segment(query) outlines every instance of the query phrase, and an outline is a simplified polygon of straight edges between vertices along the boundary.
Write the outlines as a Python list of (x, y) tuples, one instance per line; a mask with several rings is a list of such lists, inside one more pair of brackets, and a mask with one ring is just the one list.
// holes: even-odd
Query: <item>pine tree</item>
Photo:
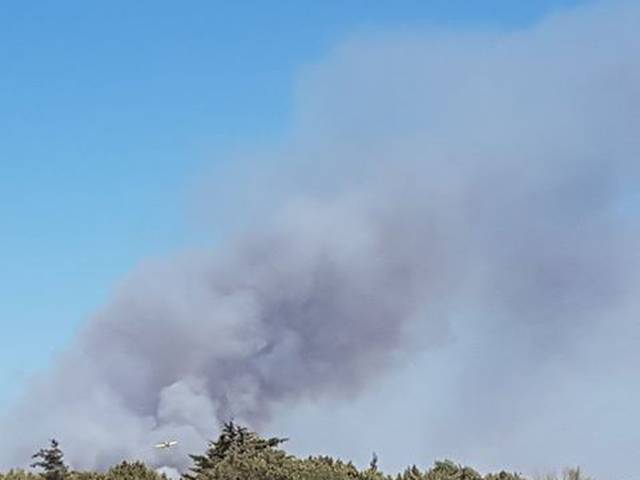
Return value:
[(397, 480), (423, 480), (423, 474), (416, 465), (412, 465), (412, 466), (405, 469), (403, 473), (398, 475), (399, 479)]
[(377, 453), (373, 452), (371, 461), (370, 461), (368, 469), (365, 470), (360, 473), (359, 478), (363, 480), (392, 480), (385, 476), (378, 468), (378, 458)]
[(125, 460), (109, 469), (106, 474), (106, 480), (168, 480), (167, 476), (157, 472), (140, 461), (129, 462)]
[(369, 470), (374, 472), (378, 470), (378, 466), (377, 468), (378, 462), (378, 458), (376, 453), (374, 452), (373, 452), (371, 461), (370, 462), (369, 466)]
[(436, 461), (434, 467), (427, 471), (424, 477), (427, 480), (483, 480), (481, 475), (476, 471), (474, 469), (457, 464), (449, 460), (442, 461)]
[(244, 427), (236, 425), (233, 421), (224, 424), (223, 428), (218, 440), (209, 443), (209, 447), (204, 455), (189, 455), (194, 462), (194, 466), (190, 467), (191, 473), (183, 475), (186, 480), (197, 480), (207, 472), (212, 470), (223, 461), (232, 455), (253, 456), (259, 453), (276, 447), (288, 439), (282, 438), (273, 438), (263, 439), (253, 432)]
[(32, 464), (31, 467), (43, 469), (43, 475), (46, 480), (63, 480), (67, 475), (69, 471), (68, 467), (64, 462), (64, 455), (56, 439), (51, 439), (49, 448), (40, 450), (31, 457), (35, 459), (40, 459)]

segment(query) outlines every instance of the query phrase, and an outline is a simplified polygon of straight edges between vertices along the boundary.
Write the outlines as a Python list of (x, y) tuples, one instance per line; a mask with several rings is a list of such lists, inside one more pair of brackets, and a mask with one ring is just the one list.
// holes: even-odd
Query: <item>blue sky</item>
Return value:
[(0, 406), (15, 396), (27, 375), (47, 365), (54, 354), (64, 348), (83, 321), (105, 301), (116, 282), (141, 260), (207, 241), (189, 219), (189, 191), (199, 173), (226, 159), (221, 152), (245, 143), (269, 142), (287, 130), (297, 70), (321, 57), (331, 46), (355, 32), (397, 29), (431, 25), (458, 28), (514, 29), (529, 24), (556, 9), (565, 8), (579, 2), (540, 0), (534, 2), (439, 0), (393, 1), (293, 1), (195, 2), (137, 1), (84, 2), (71, 0), (58, 2), (3, 1), (0, 8), (0, 230), (2, 242), (0, 275), (2, 340), (0, 352)]

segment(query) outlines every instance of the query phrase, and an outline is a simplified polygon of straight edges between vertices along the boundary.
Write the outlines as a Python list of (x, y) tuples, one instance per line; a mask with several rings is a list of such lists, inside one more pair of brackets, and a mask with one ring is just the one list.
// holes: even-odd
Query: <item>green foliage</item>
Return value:
[(459, 465), (449, 460), (445, 460), (443, 461), (436, 461), (433, 468), (428, 471), (424, 476), (424, 480), (482, 480), (482, 476), (472, 468)]
[(402, 473), (397, 475), (395, 480), (423, 480), (424, 475), (417, 466), (413, 465), (402, 472)]
[[(234, 478), (254, 478), (246, 475), (264, 475), (266, 471), (275, 476), (277, 468), (282, 467), (282, 463), (289, 458), (283, 451), (275, 448), (287, 440), (282, 438), (275, 438), (263, 439), (253, 432), (230, 421), (224, 425), (218, 440), (209, 443), (207, 451), (202, 455), (190, 455), (194, 463), (189, 474), (183, 475), (186, 480), (206, 480)], [(264, 478), (277, 478), (268, 476)]]
[(0, 473), (0, 480), (42, 480), (40, 475), (30, 472), (23, 470), (11, 470), (4, 474)]
[(297, 459), (292, 467), (294, 471), (292, 478), (310, 480), (356, 480), (360, 478), (360, 473), (354, 465), (350, 462), (346, 463), (326, 456), (308, 457), (303, 460)]
[(69, 480), (168, 480), (167, 476), (157, 472), (142, 462), (138, 461), (130, 462), (124, 461), (119, 464), (112, 467), (104, 473), (95, 472), (77, 471), (71, 471)]
[(520, 474), (503, 471), (501, 471), (497, 473), (492, 473), (485, 476), (485, 480), (526, 480)]
[(368, 469), (364, 471), (359, 474), (359, 478), (366, 480), (390, 480), (390, 478), (378, 470), (378, 458), (374, 451)]
[[(188, 473), (183, 475), (183, 480), (526, 480), (518, 474), (501, 471), (483, 476), (472, 468), (457, 464), (449, 460), (436, 461), (430, 469), (422, 472), (415, 464), (392, 478), (379, 470), (376, 453), (366, 469), (360, 470), (351, 463), (325, 456), (313, 456), (303, 459), (288, 454), (278, 447), (287, 440), (283, 438), (261, 438), (258, 434), (229, 421), (225, 424), (218, 439), (210, 442), (205, 452), (200, 455), (190, 455), (193, 464)], [(124, 461), (103, 473), (71, 471), (65, 464), (63, 454), (57, 442), (52, 440), (49, 449), (42, 449), (32, 457), (38, 459), (32, 466), (42, 469), (42, 474), (37, 474), (21, 470), (12, 470), (4, 474), (0, 473), (0, 480), (168, 480), (166, 475), (159, 473), (140, 461), (130, 462)], [(543, 480), (591, 480), (583, 474), (579, 468), (565, 470), (561, 477), (550, 475)]]
[(68, 466), (64, 462), (64, 455), (58, 443), (55, 439), (50, 439), (50, 448), (41, 449), (31, 457), (39, 460), (30, 465), (35, 468), (41, 468), (43, 471), (42, 476), (47, 480), (64, 480), (69, 472)]
[(103, 473), (88, 471), (72, 471), (69, 476), (68, 480), (106, 480), (106, 475)]
[(161, 474), (145, 465), (144, 463), (139, 461), (131, 462), (124, 461), (119, 464), (109, 469), (106, 474), (104, 480), (167, 480), (166, 475)]

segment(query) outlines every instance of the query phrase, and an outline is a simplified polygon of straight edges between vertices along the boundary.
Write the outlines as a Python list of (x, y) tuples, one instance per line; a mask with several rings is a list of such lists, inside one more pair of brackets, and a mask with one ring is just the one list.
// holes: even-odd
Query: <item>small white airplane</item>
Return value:
[(172, 441), (168, 441), (156, 444), (154, 447), (160, 449), (169, 448), (176, 445), (178, 442), (174, 440), (170, 440)]

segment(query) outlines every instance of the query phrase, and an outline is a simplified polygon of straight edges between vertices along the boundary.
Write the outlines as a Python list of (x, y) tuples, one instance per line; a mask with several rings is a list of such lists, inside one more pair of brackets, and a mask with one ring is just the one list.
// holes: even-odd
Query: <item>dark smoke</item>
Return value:
[[(187, 452), (201, 451), (218, 422), (234, 417), (261, 429), (279, 407), (329, 399), (353, 400), (395, 368), (403, 368), (416, 351), (429, 347), (454, 352), (440, 368), (458, 375), (434, 405), (440, 417), (430, 425), (414, 424), (431, 445), (438, 442), (461, 455), (491, 463), (501, 454), (516, 468), (531, 468), (546, 454), (564, 453), (604, 472), (603, 464), (594, 462), (583, 419), (597, 409), (590, 399), (606, 403), (603, 390), (637, 399), (640, 389), (632, 366), (638, 362), (635, 291), (637, 287), (637, 194), (640, 111), (640, 14), (636, 5), (589, 7), (552, 18), (528, 30), (501, 34), (416, 33), (351, 39), (300, 76), (295, 129), (273, 156), (282, 155), (278, 175), (263, 184), (264, 191), (287, 191), (267, 226), (239, 238), (225, 251), (143, 266), (122, 285), (112, 302), (91, 320), (69, 351), (26, 392), (25, 400), (8, 417), (1, 431), (11, 433), (14, 451), (0, 453), (1, 465), (16, 466), (52, 433), (60, 438), (74, 467), (104, 467), (124, 457), (184, 469)], [(180, 449), (160, 457), (149, 445), (168, 438), (180, 438)], [(605, 439), (618, 438), (625, 429), (616, 417), (613, 427), (600, 427)], [(545, 418), (551, 432), (560, 422), (564, 431), (555, 442), (534, 418)], [(617, 445), (616, 460), (631, 449), (632, 438)], [(451, 311), (466, 311), (461, 320), (449, 321)], [(632, 464), (617, 462), (619, 474)]]

